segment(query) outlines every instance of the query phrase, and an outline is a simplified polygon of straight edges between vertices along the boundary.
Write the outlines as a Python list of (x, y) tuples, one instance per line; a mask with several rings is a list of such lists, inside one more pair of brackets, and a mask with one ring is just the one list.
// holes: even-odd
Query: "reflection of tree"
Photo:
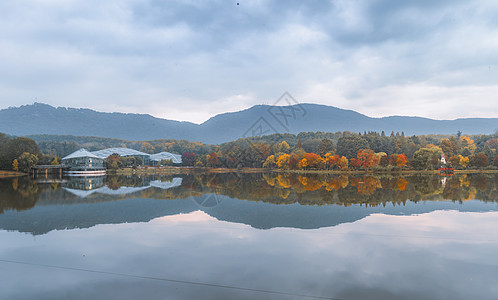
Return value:
[[(328, 174), (263, 173), (258, 174), (244, 174), (240, 176), (237, 182), (224, 180), (229, 177), (225, 174), (216, 174), (216, 185), (202, 192), (219, 193), (233, 198), (269, 202), (277, 204), (292, 203), (298, 203), (308, 205), (317, 205), (332, 204), (348, 206), (355, 204), (372, 206), (392, 204), (397, 205), (404, 205), (410, 198), (414, 201), (427, 200), (437, 200), (450, 199), (456, 201), (460, 201), (477, 197), (475, 184), (480, 183), (481, 188), (487, 187), (481, 194), (486, 199), (492, 199), (496, 184), (494, 180), (487, 179), (488, 184), (482, 184), (482, 179), (473, 179), (474, 183), (465, 176), (454, 176), (448, 180), (445, 189), (442, 185), (440, 176), (414, 176), (404, 177), (382, 176), (350, 176), (344, 175), (336, 176)], [(213, 180), (210, 176), (198, 175), (197, 181)]]
[(0, 180), (0, 213), (7, 209), (21, 210), (25, 210), (33, 207), (36, 203), (39, 197), (41, 191), (36, 183), (27, 177), (23, 177), (19, 178), (9, 179), (4, 179)]
[[(278, 173), (206, 173), (182, 175), (182, 185), (166, 190), (152, 187), (125, 195), (112, 195), (92, 194), (85, 199), (91, 202), (99, 202), (135, 198), (166, 199), (185, 199), (189, 197), (210, 194), (222, 195), (243, 200), (259, 201), (277, 204), (327, 205), (331, 204), (344, 206), (359, 205), (373, 206), (386, 205), (403, 205), (408, 201), (418, 202), (423, 200), (436, 201), (443, 200), (462, 201), (476, 199), (487, 201), (498, 202), (498, 175), (473, 174), (465, 175), (457, 175), (447, 178), (444, 187), (439, 176), (425, 175), (398, 177), (385, 175), (365, 176), (334, 175), (330, 174)], [(0, 180), (0, 212), (9, 209), (23, 210), (33, 207), (41, 196), (44, 202), (57, 203), (73, 203), (68, 193), (61, 192), (61, 185), (57, 183), (38, 184), (26, 177)], [(115, 189), (124, 186), (138, 187), (149, 186), (152, 180), (171, 181), (174, 176), (151, 175), (149, 176), (108, 176), (106, 180), (107, 187)]]
[(442, 194), (443, 188), (440, 181), (440, 177), (436, 176), (426, 175), (422, 175), (418, 176), (413, 176), (412, 183), (416, 192), (421, 196), (428, 196)]
[(340, 176), (327, 178), (327, 179), (324, 184), (327, 191), (331, 191), (334, 190), (336, 191), (342, 188), (343, 188), (347, 187), (349, 183), (348, 176), (344, 175), (342, 175)]
[(358, 194), (363, 195), (372, 195), (377, 189), (382, 188), (382, 186), (380, 180), (376, 178), (369, 176), (365, 176), (361, 177), (353, 177), (350, 181), (351, 185), (357, 187)]

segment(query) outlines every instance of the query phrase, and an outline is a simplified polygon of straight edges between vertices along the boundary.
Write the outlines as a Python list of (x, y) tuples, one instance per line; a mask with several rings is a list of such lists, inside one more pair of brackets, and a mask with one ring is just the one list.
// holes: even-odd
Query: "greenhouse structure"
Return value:
[(138, 157), (142, 159), (142, 165), (153, 166), (159, 165), (162, 160), (171, 160), (174, 166), (182, 163), (181, 155), (175, 154), (168, 152), (162, 152), (155, 154), (149, 154), (129, 148), (110, 148), (91, 152), (85, 149), (81, 149), (67, 156), (62, 159), (63, 165), (70, 170), (100, 170), (105, 169), (104, 163), (105, 159), (111, 155), (116, 154), (123, 157)]

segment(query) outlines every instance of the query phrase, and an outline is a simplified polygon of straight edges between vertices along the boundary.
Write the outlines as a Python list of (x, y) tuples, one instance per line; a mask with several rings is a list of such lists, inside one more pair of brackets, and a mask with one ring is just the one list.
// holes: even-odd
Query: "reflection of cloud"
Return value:
[(157, 218), (151, 221), (151, 223), (167, 224), (171, 224), (194, 223), (204, 223), (213, 222), (217, 219), (202, 211), (198, 210), (190, 213), (183, 213), (175, 215)]
[[(150, 222), (113, 225), (101, 225), (83, 230), (53, 231), (36, 239), (20, 233), (0, 231), (0, 257), (55, 265), (68, 266), (161, 278), (167, 278), (325, 296), (348, 299), (497, 299), (498, 291), (495, 284), (498, 265), (496, 254), (498, 250), (498, 212), (466, 213), (454, 211), (441, 211), (409, 216), (395, 216), (375, 214), (358, 221), (333, 227), (310, 230), (279, 228), (260, 230), (245, 225), (218, 221), (200, 211), (159, 218)], [(271, 295), (167, 283), (151, 283), (147, 280), (136, 280), (114, 276), (45, 268), (8, 265), (8, 272), (0, 273), (3, 293), (11, 298), (27, 298), (31, 295), (43, 294), (59, 298), (76, 290), (81, 298), (92, 298), (96, 292), (101, 298), (111, 298), (116, 292), (114, 286), (120, 282), (120, 295), (130, 298), (147, 294), (151, 298), (167, 295), (171, 298), (207, 298), (215, 293), (217, 298), (281, 299)]]

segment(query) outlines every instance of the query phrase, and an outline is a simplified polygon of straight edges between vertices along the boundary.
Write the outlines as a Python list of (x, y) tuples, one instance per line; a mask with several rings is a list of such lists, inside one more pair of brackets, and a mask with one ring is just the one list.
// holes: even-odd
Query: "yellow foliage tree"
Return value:
[(461, 148), (463, 149), (467, 149), (473, 155), (476, 149), (476, 145), (474, 143), (474, 141), (467, 136), (461, 136), (460, 138)]
[(274, 155), (269, 155), (271, 156), (268, 156), (266, 160), (263, 164), (263, 167), (266, 168), (274, 168), (276, 166), (275, 157)]
[(307, 159), (305, 158), (303, 158), (299, 163), (299, 168), (303, 169), (307, 167), (308, 167), (309, 163)]
[(288, 163), (290, 158), (290, 155), (288, 154), (283, 154), (279, 156), (277, 162), (277, 167), (282, 169), (286, 169), (288, 167)]
[(347, 158), (344, 156), (342, 156), (339, 161), (338, 164), (340, 169), (343, 170), (348, 170), (348, 163), (349, 163)]
[(15, 171), (19, 171), (19, 164), (17, 159), (14, 159), (12, 165), (12, 169)]

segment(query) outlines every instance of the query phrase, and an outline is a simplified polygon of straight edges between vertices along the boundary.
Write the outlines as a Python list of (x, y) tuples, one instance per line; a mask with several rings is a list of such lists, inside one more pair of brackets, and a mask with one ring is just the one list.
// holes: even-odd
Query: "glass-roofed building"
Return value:
[(152, 155), (143, 152), (132, 149), (126, 148), (110, 148), (106, 149), (90, 152), (100, 158), (105, 159), (111, 155), (114, 154), (118, 154), (119, 156), (128, 157), (132, 156), (135, 157), (140, 157), (142, 160), (142, 164), (145, 165), (149, 165), (150, 163), (150, 156)]
[(84, 174), (101, 175), (105, 174), (106, 169), (104, 165), (104, 159), (93, 154), (85, 149), (80, 149), (62, 159), (62, 164), (67, 171), (65, 172), (68, 174), (75, 174), (73, 175)]
[(170, 152), (163, 152), (151, 155), (137, 150), (126, 148), (109, 148), (101, 150), (90, 152), (85, 149), (81, 149), (63, 158), (62, 162), (65, 167), (71, 171), (105, 170), (105, 159), (114, 154), (124, 157), (139, 157), (142, 161), (142, 165), (158, 166), (162, 160), (172, 160), (173, 164), (181, 164), (182, 162), (181, 155), (169, 153)]
[(160, 164), (161, 160), (172, 160), (173, 164), (181, 164), (182, 162), (182, 160), (181, 155), (175, 154), (173, 154), (169, 152), (161, 152), (156, 154), (150, 155), (151, 164), (154, 166)]

